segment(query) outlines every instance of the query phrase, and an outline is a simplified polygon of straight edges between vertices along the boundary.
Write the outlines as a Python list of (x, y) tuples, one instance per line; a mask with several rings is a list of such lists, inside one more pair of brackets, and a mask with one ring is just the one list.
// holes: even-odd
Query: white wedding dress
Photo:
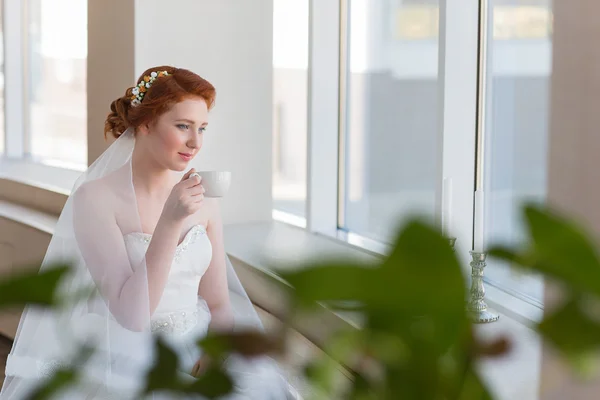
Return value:
[[(181, 243), (177, 246), (166, 286), (158, 306), (151, 319), (151, 330), (153, 335), (159, 335), (178, 356), (180, 375), (190, 380), (194, 379), (190, 374), (194, 365), (202, 355), (196, 344), (197, 340), (207, 334), (211, 316), (206, 302), (197, 295), (199, 284), (210, 263), (212, 256), (212, 246), (205, 229), (202, 225), (195, 225), (187, 233)], [(225, 368), (234, 381), (234, 392), (222, 400), (275, 400), (298, 399), (301, 398), (282, 375), (276, 363), (268, 357), (245, 359), (239, 356), (232, 356), (226, 361)], [(60, 397), (66, 399), (106, 400), (130, 398), (130, 396), (108, 390), (104, 387), (96, 385), (74, 387)], [(137, 232), (124, 235), (124, 242), (132, 265), (140, 265), (151, 239), (151, 235)], [(42, 379), (56, 372), (56, 369), (63, 365), (59, 362), (38, 364), (37, 378)], [(97, 333), (102, 330), (104, 321), (100, 319), (89, 318), (82, 322), (81, 329)], [(177, 398), (171, 394), (155, 394), (152, 399), (170, 399)], [(32, 375), (31, 385), (23, 385), (22, 388), (32, 389), (36, 379)], [(232, 303), (244, 300), (233, 295), (231, 299)], [(243, 324), (243, 316), (236, 315), (236, 322)], [(203, 399), (199, 395), (192, 399)], [(116, 324), (116, 319), (110, 322)]]
[[(152, 333), (161, 335), (170, 346), (178, 355), (180, 362), (180, 368), (183, 373), (190, 373), (201, 354), (195, 343), (199, 337), (206, 335), (211, 318), (207, 305), (197, 294), (199, 282), (209, 266), (212, 255), (212, 247), (203, 225), (194, 225), (177, 247), (167, 283), (158, 306), (151, 319)], [(269, 358), (246, 360), (240, 357), (231, 357), (226, 364), (227, 369), (233, 378), (236, 390), (226, 400), (275, 400), (294, 399), (286, 382), (275, 363)], [(146, 251), (152, 235), (134, 232), (124, 237), (132, 265), (138, 265)], [(232, 302), (239, 300), (233, 297)]]
[[(201, 356), (196, 341), (206, 335), (211, 318), (207, 304), (198, 294), (199, 284), (213, 259), (213, 249), (204, 226), (196, 225), (189, 230), (176, 248), (165, 288), (154, 313), (150, 316), (146, 256), (152, 236), (142, 232), (132, 174), (132, 155), (136, 140), (132, 130), (126, 130), (88, 169), (76, 182), (60, 216), (40, 270), (47, 273), (58, 263), (66, 262), (73, 267), (60, 283), (58, 294), (68, 301), (59, 310), (28, 305), (22, 316), (12, 350), (7, 359), (5, 380), (0, 393), (0, 400), (19, 400), (24, 398), (47, 377), (63, 367), (75, 365), (82, 378), (82, 383), (61, 394), (60, 400), (138, 399), (135, 395), (145, 384), (145, 376), (154, 359), (153, 336), (160, 335), (166, 344), (176, 352), (180, 361), (180, 378), (194, 380), (190, 373)], [(232, 354), (224, 364), (234, 382), (235, 391), (225, 400), (284, 400), (301, 398), (284, 377), (277, 363), (269, 357), (247, 359)], [(229, 259), (225, 253), (227, 281), (236, 330), (246, 328), (262, 330), (262, 324)], [(93, 356), (87, 360), (77, 359), (82, 344), (94, 346)], [(175, 398), (171, 394), (161, 394), (151, 398)], [(95, 293), (89, 294), (89, 288), (95, 288)]]

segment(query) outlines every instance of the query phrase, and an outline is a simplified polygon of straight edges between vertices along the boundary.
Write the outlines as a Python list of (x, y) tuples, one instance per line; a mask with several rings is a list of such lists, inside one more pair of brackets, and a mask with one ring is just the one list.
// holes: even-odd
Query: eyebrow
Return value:
[[(176, 122), (186, 122), (192, 125), (195, 124), (195, 121), (188, 119), (177, 119)], [(209, 124), (206, 122), (205, 122), (201, 124), (201, 126), (205, 126)]]

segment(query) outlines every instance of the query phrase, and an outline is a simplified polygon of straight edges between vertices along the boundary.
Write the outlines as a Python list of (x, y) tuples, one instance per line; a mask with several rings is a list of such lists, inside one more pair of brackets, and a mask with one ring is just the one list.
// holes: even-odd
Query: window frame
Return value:
[[(465, 270), (466, 276), (470, 274), (470, 253), (474, 239), (474, 193), (483, 178), (483, 146), (487, 110), (486, 91), (490, 88), (487, 73), (491, 60), (487, 53), (487, 37), (492, 34), (493, 25), (489, 18), (486, 0), (466, 4), (461, 0), (439, 0), (439, 23), (437, 47), (438, 61), (439, 125), (438, 174), (435, 221), (441, 226), (442, 190), (444, 178), (453, 178), (453, 198), (451, 203), (452, 227), (451, 236), (457, 237), (456, 252)], [(389, 252), (390, 245), (342, 228), (344, 224), (345, 140), (347, 122), (348, 68), (349, 9), (351, 0), (309, 0), (309, 49), (307, 115), (307, 192), (305, 217), (294, 216), (277, 210), (273, 211), (273, 219), (307, 229), (308, 233), (323, 235), (376, 255), (383, 256)], [(497, 289), (538, 308), (542, 304), (499, 285)]]
[[(309, 0), (309, 49), (307, 115), (307, 192), (305, 217), (293, 216), (275, 209), (273, 213), (274, 219), (302, 227), (313, 233), (322, 234), (378, 254), (385, 254), (389, 249), (389, 245), (342, 228), (344, 220), (345, 147), (347, 119), (347, 78), (346, 73), (348, 66), (349, 9), (351, 0), (333, 0), (329, 1)], [(452, 143), (452, 146), (439, 146), (438, 189), (436, 196), (436, 209), (441, 210), (442, 197), (441, 188), (444, 177), (453, 175), (456, 186), (452, 213), (457, 224), (455, 236), (459, 237), (457, 247), (467, 254), (472, 245), (473, 199), (475, 167), (475, 137), (477, 114), (477, 96), (479, 5), (472, 3), (467, 11), (460, 0), (440, 1), (440, 25), (438, 41), (438, 84), (441, 102), (438, 132), (440, 143)], [(435, 219), (441, 223), (439, 211)], [(464, 90), (466, 84), (471, 90)], [(461, 101), (448, 101), (457, 98)]]
[(10, 162), (15, 161), (28, 164), (45, 166), (57, 176), (65, 171), (83, 172), (87, 166), (78, 164), (63, 160), (43, 157), (32, 154), (32, 136), (29, 95), (30, 76), (29, 41), (29, 2), (21, 0), (0, 0), (0, 5), (2, 9), (4, 50), (4, 70), (5, 82), (4, 103), (5, 121), (4, 152), (0, 154), (0, 159)]
[(5, 116), (5, 144), (3, 157), (11, 159), (22, 159), (26, 152), (24, 136), (25, 106), (25, 75), (26, 34), (24, 25), (25, 15), (25, 3), (18, 0), (4, 0), (2, 4), (3, 12), (4, 48), (5, 100), (4, 108)]

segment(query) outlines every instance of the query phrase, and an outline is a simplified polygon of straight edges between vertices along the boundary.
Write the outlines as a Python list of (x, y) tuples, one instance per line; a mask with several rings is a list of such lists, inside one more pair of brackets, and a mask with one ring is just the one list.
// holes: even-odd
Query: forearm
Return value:
[(175, 222), (159, 219), (148, 248), (145, 258), (146, 263), (149, 297), (150, 315), (152, 315), (157, 307), (161, 298), (167, 282), (173, 260), (177, 247), (182, 227), (183, 222)]
[(211, 322), (209, 328), (209, 330), (217, 332), (229, 332), (233, 331), (235, 325), (234, 322), (234, 317), (232, 309), (230, 305), (222, 305), (224, 306), (215, 307), (210, 309), (211, 313)]
[[(127, 280), (120, 293), (119, 300), (119, 308), (123, 310), (131, 309), (142, 318), (150, 317), (156, 310), (166, 285), (181, 231), (181, 224), (159, 220), (141, 265), (136, 268), (132, 276)], [(148, 314), (140, 313), (141, 308), (148, 310)]]

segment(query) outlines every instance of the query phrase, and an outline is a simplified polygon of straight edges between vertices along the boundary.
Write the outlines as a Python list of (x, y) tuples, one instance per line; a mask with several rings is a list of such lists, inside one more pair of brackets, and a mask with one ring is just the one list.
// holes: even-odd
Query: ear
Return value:
[(145, 123), (137, 127), (137, 133), (138, 133), (144, 136), (148, 135), (150, 131), (150, 127), (149, 123)]

